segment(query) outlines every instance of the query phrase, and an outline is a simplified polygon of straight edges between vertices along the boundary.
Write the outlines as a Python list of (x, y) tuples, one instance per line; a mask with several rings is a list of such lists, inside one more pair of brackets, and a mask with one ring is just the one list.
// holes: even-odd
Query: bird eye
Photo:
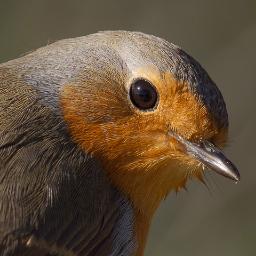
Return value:
[(134, 106), (135, 106), (141, 110), (152, 110), (156, 105), (158, 97), (158, 94), (155, 87), (149, 82), (145, 80), (141, 79), (140, 79), (133, 82), (130, 88), (130, 98)]

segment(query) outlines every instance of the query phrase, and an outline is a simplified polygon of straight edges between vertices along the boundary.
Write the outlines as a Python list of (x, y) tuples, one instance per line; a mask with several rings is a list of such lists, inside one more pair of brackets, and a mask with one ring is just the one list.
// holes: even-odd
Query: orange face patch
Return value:
[(220, 141), (225, 140), (226, 131), (220, 131), (211, 116), (198, 97), (191, 93), (187, 84), (178, 82), (170, 73), (162, 75), (152, 70), (137, 70), (134, 76), (147, 79), (158, 89), (159, 101), (157, 108), (153, 111), (143, 112), (133, 107), (129, 99), (127, 90), (123, 84), (114, 85), (110, 83), (100, 86), (94, 85), (89, 86), (85, 84), (66, 85), (62, 93), (61, 100), (64, 117), (69, 127), (72, 137), (86, 152), (94, 155), (101, 161), (113, 183), (130, 198), (136, 208), (148, 215), (152, 215), (159, 203), (168, 193), (172, 189), (178, 189), (184, 185), (188, 177), (195, 175), (201, 177), (201, 170), (198, 166), (198, 162), (185, 154), (181, 144), (168, 135), (168, 131), (173, 130), (188, 140), (195, 141), (206, 139)]

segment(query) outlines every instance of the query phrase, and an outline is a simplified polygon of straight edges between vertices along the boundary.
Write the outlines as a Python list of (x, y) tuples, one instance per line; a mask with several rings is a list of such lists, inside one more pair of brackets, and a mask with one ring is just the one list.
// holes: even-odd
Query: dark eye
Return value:
[(158, 97), (158, 95), (156, 89), (152, 84), (147, 81), (142, 79), (133, 82), (130, 88), (130, 98), (132, 102), (135, 106), (141, 110), (148, 110), (153, 109), (156, 105)]

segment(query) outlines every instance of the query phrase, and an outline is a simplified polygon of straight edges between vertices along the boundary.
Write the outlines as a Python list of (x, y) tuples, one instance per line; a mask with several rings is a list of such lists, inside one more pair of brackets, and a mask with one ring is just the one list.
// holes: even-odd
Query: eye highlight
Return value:
[(158, 94), (155, 87), (149, 82), (143, 79), (138, 79), (132, 83), (129, 93), (130, 99), (134, 106), (141, 110), (153, 110), (157, 103), (158, 99)]

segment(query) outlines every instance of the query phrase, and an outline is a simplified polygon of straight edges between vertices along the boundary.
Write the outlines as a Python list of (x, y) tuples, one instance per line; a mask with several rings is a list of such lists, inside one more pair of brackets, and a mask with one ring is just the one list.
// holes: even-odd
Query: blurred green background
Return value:
[(159, 256), (168, 255), (183, 256), (187, 255), (208, 256), (256, 256), (256, 187), (255, 156), (256, 106), (256, 87), (254, 78), (256, 63), (256, 0), (235, 1), (205, 0), (133, 1), (118, 1), (110, 0), (106, 1), (64, 0), (15, 0), (0, 0), (0, 63), (20, 56), (39, 47), (59, 39), (80, 36), (96, 32), (100, 30), (113, 30), (120, 29), (140, 31), (159, 36), (179, 45), (194, 57), (204, 66), (221, 90), (225, 98), (230, 116), (230, 144), (226, 151), (228, 156), (236, 163), (240, 170), (242, 178), (240, 183), (236, 185), (230, 181), (212, 174), (207, 175), (209, 189), (197, 182), (189, 182), (188, 192), (183, 191), (176, 195), (172, 194), (163, 202), (154, 219), (149, 238), (146, 251), (146, 256)]

